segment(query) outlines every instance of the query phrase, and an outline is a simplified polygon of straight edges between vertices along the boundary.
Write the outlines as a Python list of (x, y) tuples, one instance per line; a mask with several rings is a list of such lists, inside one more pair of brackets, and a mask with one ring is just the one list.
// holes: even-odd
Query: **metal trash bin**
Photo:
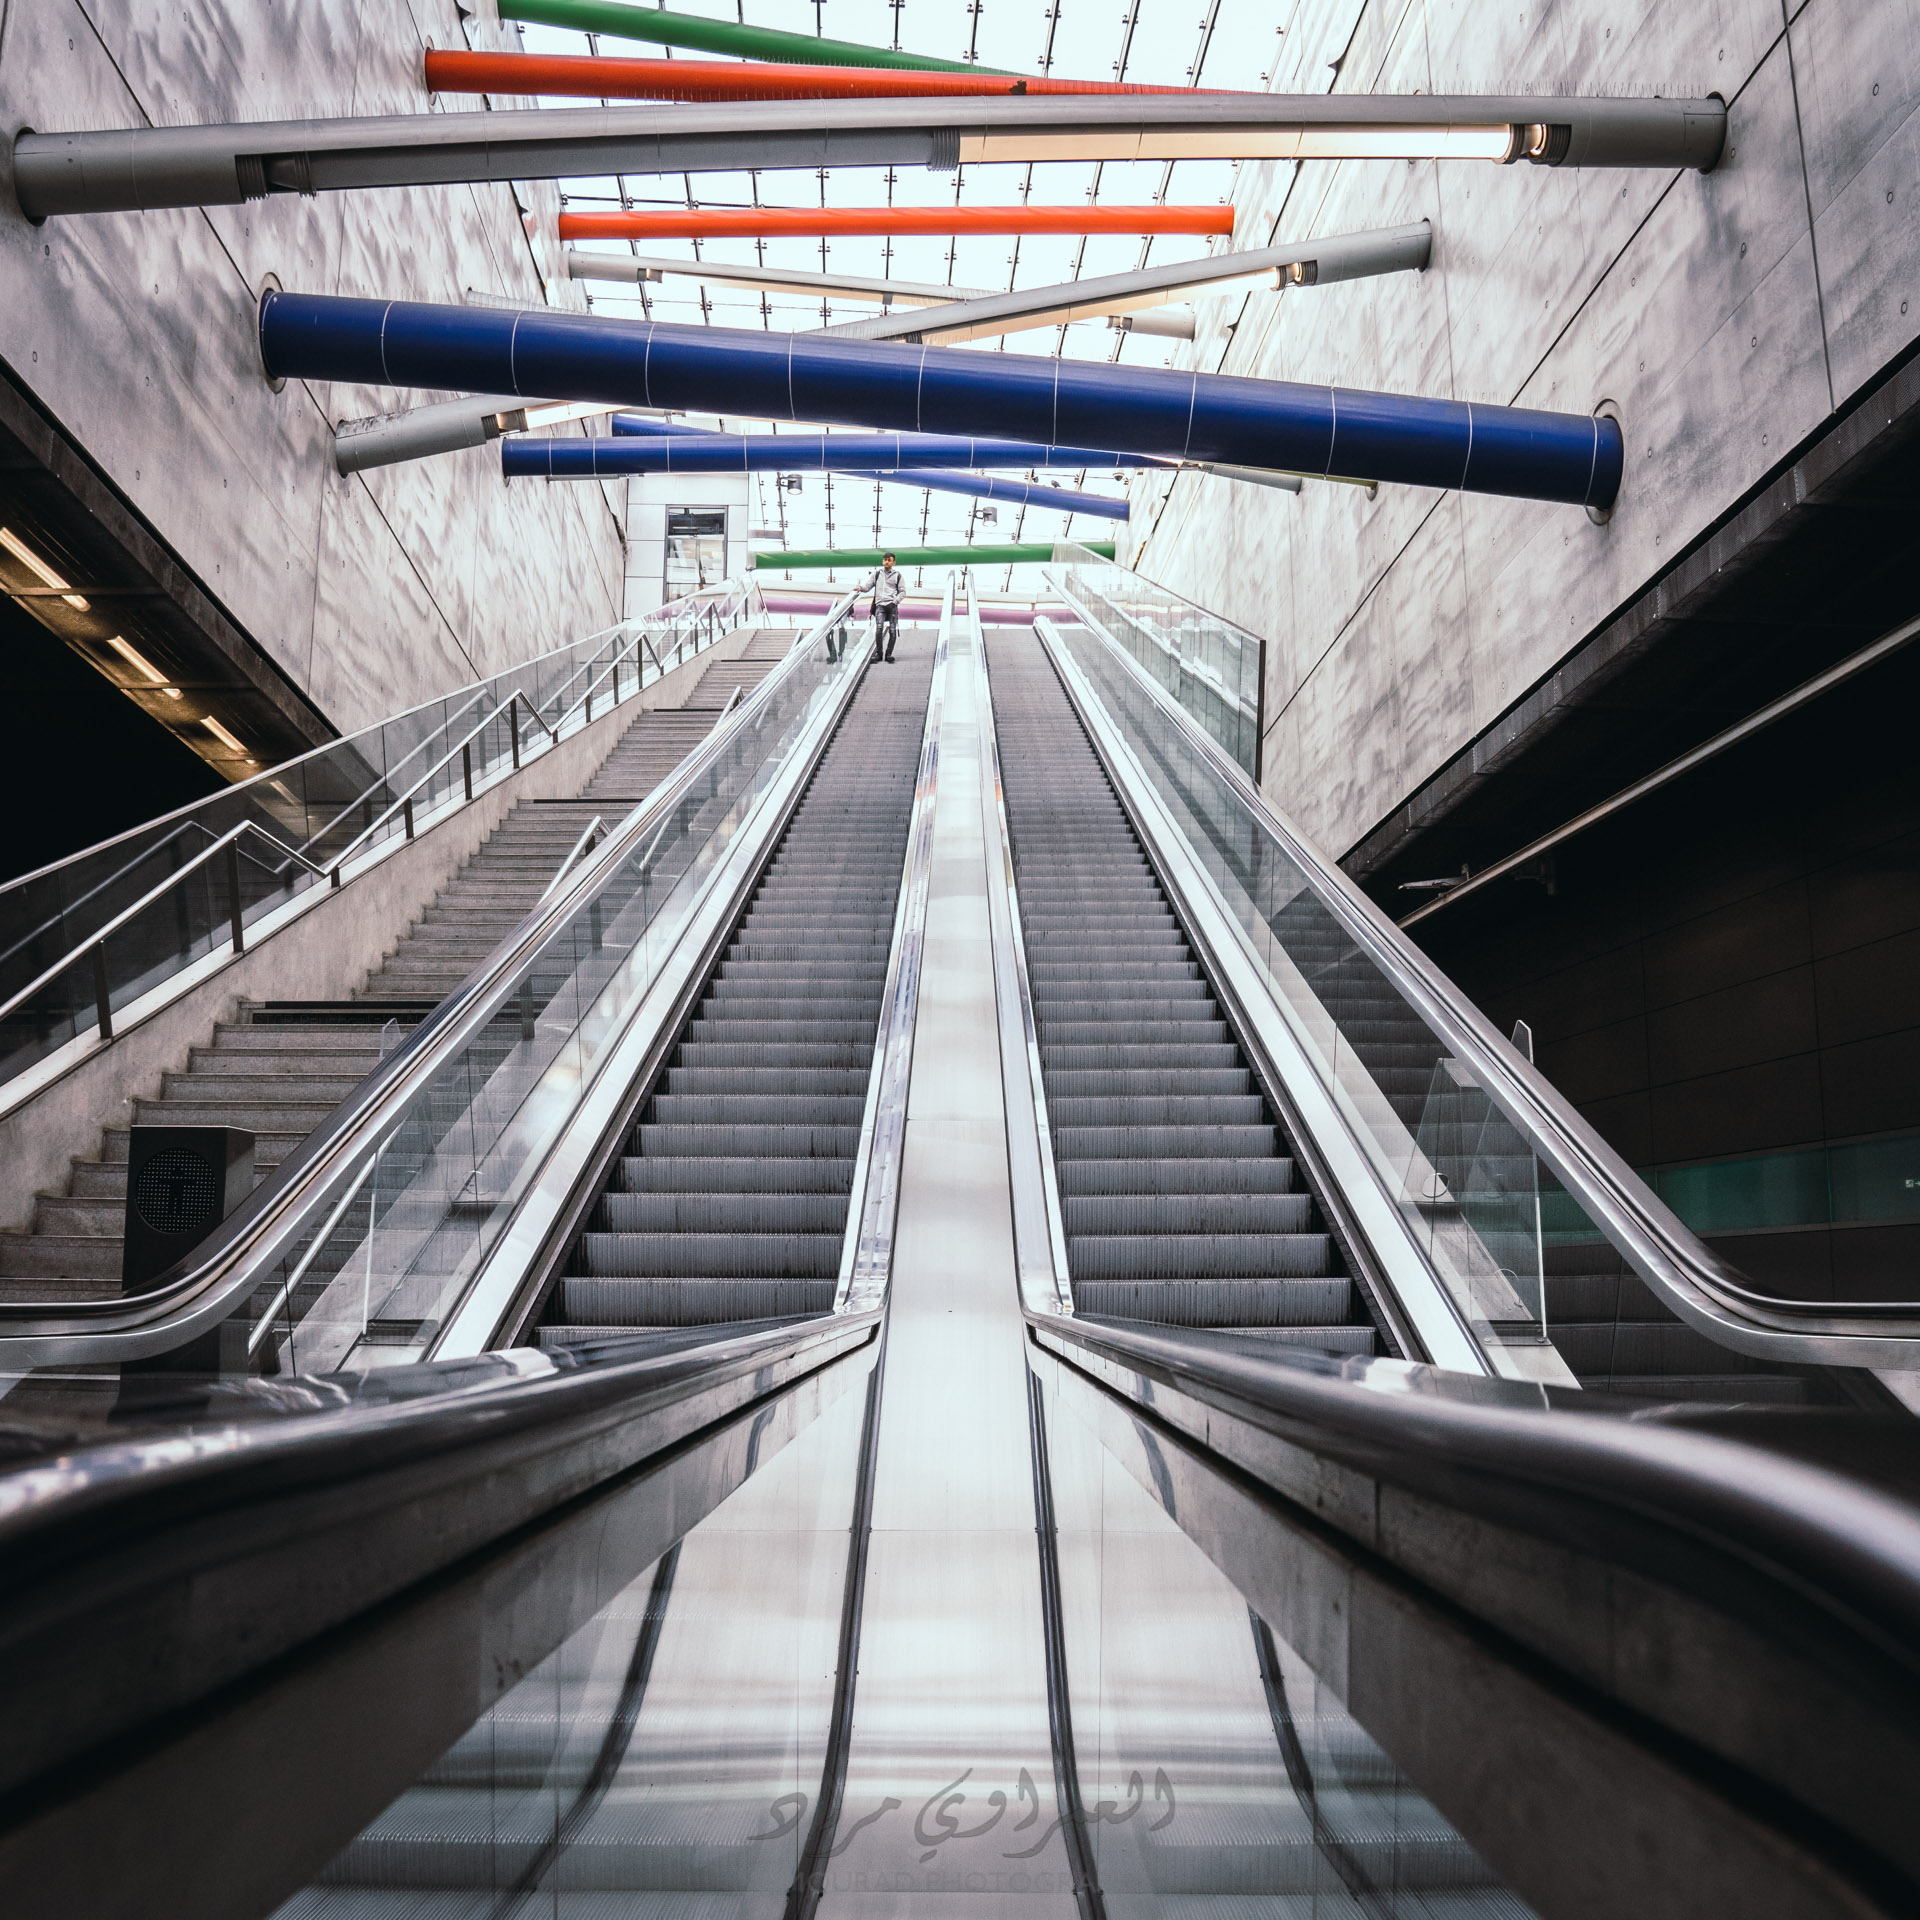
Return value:
[(128, 1295), (145, 1290), (159, 1275), (197, 1247), (251, 1193), (254, 1182), (255, 1135), (248, 1130), (218, 1126), (136, 1126), (131, 1129), (121, 1286)]

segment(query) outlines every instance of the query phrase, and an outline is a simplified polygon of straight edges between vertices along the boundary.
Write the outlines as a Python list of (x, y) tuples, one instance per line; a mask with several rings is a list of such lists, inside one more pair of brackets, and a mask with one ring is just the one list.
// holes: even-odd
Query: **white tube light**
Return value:
[(203, 716), (203, 724), (212, 735), (236, 753), (249, 758), (246, 747), (236, 736), (212, 716)]
[[(1545, 128), (1522, 128), (1501, 124), (1448, 126), (1250, 127), (1234, 131), (1230, 150), (1236, 158), (1290, 160), (1387, 159), (1479, 159), (1500, 163), (1528, 150), (1536, 133), (1544, 151)], [(963, 133), (959, 143), (960, 164), (1040, 160), (1091, 161), (1170, 160), (1220, 157), (1224, 144), (1220, 130), (1151, 127), (1132, 130)]]
[(547, 405), (530, 407), (499, 415), (502, 431), (515, 431), (590, 419), (608, 414), (615, 409), (604, 403), (552, 403)]
[(44, 585), (59, 592), (67, 604), (80, 611), (89, 611), (89, 602), (82, 596), (69, 590), (70, 583), (44, 562), (8, 528), (0, 527), (0, 544), (42, 581)]
[(181, 691), (179, 687), (168, 684), (166, 676), (120, 635), (110, 636), (107, 644), (159, 690), (176, 700), (181, 699)]

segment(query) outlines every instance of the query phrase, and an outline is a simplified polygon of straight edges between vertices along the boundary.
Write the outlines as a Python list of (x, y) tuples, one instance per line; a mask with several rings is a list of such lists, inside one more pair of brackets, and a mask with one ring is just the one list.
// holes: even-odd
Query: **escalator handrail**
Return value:
[(891, 1275), (932, 860), (940, 759), (940, 745), (955, 607), (956, 576), (949, 572), (943, 593), (900, 885), (898, 890), (878, 1027), (849, 1190), (849, 1203), (836, 1284), (834, 1312), (859, 1311), (883, 1301)]
[[(514, 1540), (593, 1495), (678, 1456), (701, 1435), (751, 1414), (756, 1436), (777, 1403), (874, 1349), (882, 1316), (876, 1311), (738, 1332), (691, 1349), (659, 1352), (650, 1340), (608, 1341), (567, 1355), (521, 1352), (351, 1376), (275, 1380), (271, 1393), (292, 1411), (223, 1424), (215, 1407), (197, 1428), (69, 1451), (0, 1476), (0, 1660), (11, 1658), (33, 1710), (19, 1700), (0, 1757), (6, 1791), (155, 1717), (193, 1710), (251, 1672)], [(157, 1617), (169, 1618), (167, 1660), (155, 1660), (149, 1634)], [(744, 1470), (753, 1472), (757, 1438), (745, 1445)], [(57, 1751), (36, 1751), (49, 1724)]]
[[(1920, 1697), (1920, 1454), (1905, 1446), (1903, 1499), (1887, 1469), (1889, 1440), (1908, 1436), (1895, 1416), (1838, 1411), (1817, 1416), (1832, 1434), (1850, 1440), (1862, 1472), (1853, 1474), (1794, 1444), (1806, 1430), (1801, 1410), (1711, 1409), (1687, 1404), (1661, 1409), (1517, 1381), (1475, 1378), (1417, 1363), (1339, 1358), (1292, 1350), (1236, 1351), (1233, 1340), (1165, 1326), (1027, 1313), (1029, 1336), (1113, 1398), (1168, 1422), (1204, 1450), (1291, 1500), (1271, 1448), (1236, 1438), (1239, 1421), (1305, 1455), (1574, 1552), (1630, 1568), (1719, 1611), (1741, 1611), (1765, 1625), (1761, 1587), (1785, 1588), (1830, 1621), (1834, 1634), (1870, 1649)], [(1334, 1527), (1361, 1531), (1376, 1549), (1371, 1503), (1363, 1519), (1332, 1498), (1318, 1510)], [(1736, 1577), (1694, 1581), (1702, 1552)]]
[(1477, 1076), (1484, 1091), (1637, 1274), (1686, 1321), (1722, 1344), (1783, 1363), (1920, 1367), (1920, 1302), (1829, 1302), (1790, 1299), (1759, 1293), (1671, 1212), (1560, 1092), (1498, 1032), (1471, 1001), (1369, 897), (1270, 802), (1237, 764), (1099, 624), (1050, 571), (1049, 578), (1087, 630), (1249, 810), (1306, 879), (1318, 902), (1442, 1042)]
[[(768, 705), (799, 662), (847, 615), (855, 596), (848, 592), (817, 625), (805, 631), (750, 696), (731, 710), (646, 799), (636, 806), (494, 950), (478, 969), (397, 1046), (202, 1245), (141, 1293), (87, 1302), (0, 1301), (0, 1354), (14, 1341), (149, 1328), (174, 1313), (204, 1308), (210, 1296), (238, 1298), (285, 1253), (364, 1161), (374, 1136), (396, 1121), (436, 1070), (472, 1042), (517, 989), (521, 973), (706, 772), (739, 732)], [(843, 705), (859, 676), (844, 672), (834, 698)]]

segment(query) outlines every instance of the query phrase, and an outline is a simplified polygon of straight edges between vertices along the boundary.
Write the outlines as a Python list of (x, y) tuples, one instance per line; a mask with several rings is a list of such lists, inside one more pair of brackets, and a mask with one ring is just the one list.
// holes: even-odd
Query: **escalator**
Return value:
[(994, 714), (1075, 1303), (1082, 1313), (1242, 1332), (1263, 1340), (1364, 1356), (1394, 1349), (1342, 1259), (1325, 1218), (1111, 785), (1036, 639), (1016, 630), (990, 642)]
[(870, 671), (811, 781), (597, 1203), (537, 1336), (556, 1348), (639, 1330), (824, 1314), (833, 1308), (889, 958), (935, 648), (928, 629), (908, 627), (891, 671)]
[[(310, 1145), (301, 1216), (230, 1260), (282, 1364), (165, 1431), (0, 1472), (0, 1663), (19, 1677), (0, 1751), (0, 1887), (20, 1913), (329, 1916), (1051, 1914), (1135, 1920), (1284, 1916), (1899, 1915), (1920, 1895), (1907, 1796), (1920, 1756), (1920, 1456), (1910, 1424), (1850, 1409), (1583, 1395), (1555, 1349), (1539, 1167), (1480, 1035), (1369, 973), (1332, 882), (1300, 870), (1170, 714), (1084, 629), (983, 634), (979, 606), (948, 603), (939, 640), (909, 629), (896, 666), (846, 673), (816, 635), (749, 709), (379, 1072), (360, 1135)], [(364, 1336), (382, 1323), (442, 1328), (418, 1366), (378, 1367)], [(1635, 1275), (1663, 1259), (1595, 1204)], [(339, 1324), (351, 1364), (315, 1374), (301, 1362)]]

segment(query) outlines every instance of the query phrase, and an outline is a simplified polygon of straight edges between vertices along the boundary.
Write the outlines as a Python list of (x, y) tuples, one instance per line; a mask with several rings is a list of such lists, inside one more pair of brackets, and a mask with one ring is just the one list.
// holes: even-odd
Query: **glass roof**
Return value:
[[(1264, 88), (1277, 44), (1274, 8), (1246, 0), (1112, 0), (1101, 8), (1016, 0), (674, 0), (675, 10), (1063, 78)], [(1176, 162), (988, 164), (940, 174), (918, 166), (579, 178), (566, 182), (563, 203), (569, 210), (790, 207), (1220, 204), (1230, 197), (1237, 162), (1184, 160)], [(575, 242), (573, 250), (901, 279), (978, 291), (1040, 286), (1203, 256), (1231, 244), (1194, 237), (933, 237)], [(755, 476), (756, 549), (1111, 539), (1116, 524), (1104, 519), (816, 472), (794, 489), (772, 473)], [(719, 326), (799, 330), (875, 315), (874, 304), (672, 278), (646, 287), (580, 282), (595, 312)], [(1165, 337), (1115, 331), (1099, 320), (978, 341), (965, 348), (1169, 366), (1181, 343)], [(659, 57), (664, 48), (531, 24), (520, 29), (527, 52)], [(1071, 488), (1120, 496), (1111, 472), (1038, 475)], [(765, 422), (701, 416), (693, 424), (751, 431)], [(1014, 584), (1013, 569), (1000, 568), (979, 583), (991, 592)], [(832, 576), (816, 573), (792, 577), (825, 585)]]

